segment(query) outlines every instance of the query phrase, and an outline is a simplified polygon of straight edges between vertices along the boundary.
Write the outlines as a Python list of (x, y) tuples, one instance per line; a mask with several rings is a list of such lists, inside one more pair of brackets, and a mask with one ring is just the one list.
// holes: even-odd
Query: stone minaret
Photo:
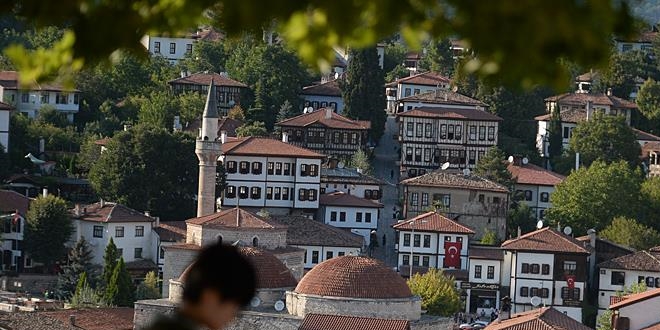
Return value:
[(215, 196), (215, 184), (217, 160), (221, 153), (221, 141), (218, 140), (218, 116), (216, 99), (217, 97), (216, 88), (212, 79), (208, 89), (208, 93), (202, 120), (202, 126), (197, 139), (196, 144), (195, 152), (199, 160), (199, 179), (198, 194), (197, 217), (208, 215), (214, 213), (216, 201)]

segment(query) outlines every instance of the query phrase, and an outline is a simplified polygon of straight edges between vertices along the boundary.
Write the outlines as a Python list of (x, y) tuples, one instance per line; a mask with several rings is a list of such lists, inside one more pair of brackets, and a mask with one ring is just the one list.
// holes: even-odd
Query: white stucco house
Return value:
[(8, 152), (9, 148), (9, 141), (10, 119), (10, 115), (13, 108), (12, 106), (4, 102), (0, 102), (0, 144), (4, 149), (5, 152)]
[(448, 90), (451, 82), (450, 79), (435, 72), (424, 72), (396, 80), (385, 85), (386, 90), (387, 108), (388, 112), (395, 113), (397, 109), (397, 105), (398, 101), (406, 97), (425, 93), (437, 90), (437, 89)]
[(660, 304), (660, 289), (656, 288), (642, 293), (632, 294), (621, 297), (611, 304), (608, 308), (613, 311), (611, 329), (616, 330), (651, 330), (660, 328), (660, 314), (658, 314), (658, 307)]
[(469, 246), (469, 266), (468, 281), (463, 283), (461, 289), (466, 290), (466, 297), (465, 312), (480, 315), (492, 316), (493, 311), (499, 311), (501, 296), (501, 276), (503, 256), (503, 252), (500, 247), (494, 246)]
[(348, 229), (353, 233), (357, 234), (364, 237), (365, 245), (369, 246), (370, 242), (371, 232), (377, 230), (380, 216), (380, 209), (383, 208), (383, 204), (373, 200), (359, 197), (339, 191), (335, 192), (320, 195), (320, 206), (317, 218), (327, 224), (335, 227)]
[(555, 187), (565, 179), (564, 176), (530, 163), (524, 158), (513, 156), (513, 162), (508, 164), (508, 169), (515, 181), (514, 192), (514, 200), (527, 204), (532, 210), (537, 219), (543, 219), (545, 214), (546, 209), (550, 208), (552, 204), (549, 197), (555, 192)]
[(303, 107), (307, 108), (311, 107), (313, 111), (323, 108), (331, 108), (336, 113), (341, 114), (344, 108), (344, 104), (338, 79), (332, 79), (334, 80), (322, 81), (321, 83), (304, 87), (299, 94), (303, 101)]

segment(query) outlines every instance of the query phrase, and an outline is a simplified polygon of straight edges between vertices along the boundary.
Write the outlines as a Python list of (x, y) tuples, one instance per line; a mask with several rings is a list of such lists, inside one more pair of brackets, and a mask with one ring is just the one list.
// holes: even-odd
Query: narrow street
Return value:
[[(377, 232), (379, 240), (379, 246), (375, 251), (375, 257), (383, 261), (388, 265), (393, 267), (397, 265), (395, 251), (394, 252), (395, 233), (391, 226), (397, 222), (393, 217), (393, 208), (398, 208), (398, 202), (399, 202), (397, 186), (399, 179), (399, 169), (395, 162), (399, 159), (400, 155), (397, 151), (399, 147), (398, 142), (393, 138), (398, 132), (398, 127), (394, 116), (388, 116), (385, 131), (378, 146), (374, 151), (374, 161), (373, 159), (374, 176), (388, 183), (383, 188), (383, 196), (381, 201), (384, 205), (379, 223)], [(386, 244), (383, 248), (383, 235), (386, 235)]]

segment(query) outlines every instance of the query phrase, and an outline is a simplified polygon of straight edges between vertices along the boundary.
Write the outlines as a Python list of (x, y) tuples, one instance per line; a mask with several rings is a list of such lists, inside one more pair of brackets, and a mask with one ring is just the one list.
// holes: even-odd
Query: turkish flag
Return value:
[(12, 223), (15, 225), (17, 224), (20, 219), (20, 215), (18, 211), (19, 210), (16, 210), (12, 219)]
[(567, 275), (566, 277), (566, 281), (569, 289), (573, 289), (575, 286), (575, 275)]
[(461, 269), (461, 263), (460, 252), (462, 248), (462, 242), (449, 242), (445, 241), (444, 246), (445, 252), (444, 259), (443, 268), (456, 268)]

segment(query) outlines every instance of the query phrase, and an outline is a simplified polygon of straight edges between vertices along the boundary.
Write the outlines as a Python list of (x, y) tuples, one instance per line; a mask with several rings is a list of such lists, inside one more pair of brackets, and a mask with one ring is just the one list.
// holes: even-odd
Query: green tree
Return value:
[(597, 160), (588, 168), (584, 167), (572, 172), (564, 181), (557, 186), (555, 191), (551, 196), (552, 207), (546, 212), (546, 217), (553, 222), (571, 226), (575, 233), (583, 233), (592, 228), (600, 231), (609, 225), (615, 217), (627, 217), (634, 218), (639, 211), (640, 200), (639, 193), (642, 176), (639, 170), (633, 171), (626, 162), (620, 161), (609, 164)]
[(442, 271), (432, 267), (428, 272), (422, 275), (417, 273), (412, 276), (407, 282), (412, 293), (421, 297), (422, 301), (422, 309), (427, 311), (429, 315), (450, 316), (461, 309), (461, 304), (460, 297), (456, 289), (453, 277), (445, 276)]
[(630, 247), (637, 250), (644, 250), (655, 246), (660, 245), (660, 233), (654, 229), (641, 224), (634, 219), (622, 217), (617, 217), (612, 220), (612, 222), (600, 232), (601, 237), (608, 239), (616, 243)]
[(403, 64), (406, 58), (407, 51), (406, 47), (402, 44), (397, 42), (387, 44), (384, 48), (383, 71), (388, 73), (392, 72), (394, 69)]
[(102, 275), (103, 287), (107, 287), (111, 280), (114, 269), (118, 259), (120, 258), (118, 249), (115, 244), (111, 236), (110, 239), (105, 249), (103, 258), (104, 260), (103, 271)]
[(283, 120), (294, 117), (294, 116), (298, 115), (298, 113), (293, 107), (291, 103), (287, 100), (280, 106), (280, 107), (277, 118), (277, 122), (283, 121)]
[(205, 105), (205, 97), (204, 97), (198, 93), (185, 93), (178, 96), (177, 100), (178, 104), (180, 119), (184, 127), (188, 126), (191, 123), (196, 120), (201, 120)]
[(62, 273), (58, 276), (56, 288), (56, 294), (62, 299), (69, 299), (76, 291), (76, 285), (79, 281), (82, 275), (84, 274), (85, 283), (87, 280), (88, 274), (93, 277), (95, 269), (92, 263), (93, 256), (88, 243), (82, 236), (69, 252), (67, 264), (63, 268)]
[(614, 53), (610, 58), (609, 65), (603, 70), (601, 79), (596, 83), (593, 89), (598, 92), (606, 92), (611, 89), (612, 94), (624, 99), (629, 99), (630, 93), (634, 91), (636, 87), (636, 79), (640, 78), (645, 80), (650, 77), (658, 79), (658, 75), (656, 65), (644, 51), (626, 51), (628, 52)]
[(158, 283), (158, 277), (154, 271), (151, 271), (146, 274), (144, 281), (139, 284), (137, 288), (136, 295), (137, 300), (154, 299), (161, 298), (161, 295)]
[(44, 124), (49, 124), (56, 127), (63, 128), (69, 126), (70, 124), (65, 115), (59, 111), (55, 109), (52, 105), (44, 105), (39, 109), (38, 114), (36, 118), (36, 122)]
[(86, 273), (81, 273), (76, 286), (75, 292), (71, 298), (70, 303), (73, 308), (96, 308), (104, 306), (105, 304), (102, 298), (97, 293), (89, 284), (87, 280)]
[(631, 164), (635, 164), (639, 161), (640, 147), (635, 135), (631, 128), (627, 125), (623, 116), (608, 116), (601, 114), (595, 114), (593, 119), (579, 123), (573, 131), (569, 144), (570, 151), (574, 153), (580, 153), (580, 160), (583, 165), (588, 166), (598, 159), (609, 163), (624, 160)]
[(487, 228), (484, 234), (481, 239), (480, 243), (486, 245), (491, 245), (493, 246), (498, 244), (499, 242), (496, 232), (492, 230), (488, 229)]
[(121, 257), (114, 268), (112, 275), (105, 292), (104, 300), (108, 305), (122, 307), (132, 307), (135, 301), (133, 284), (130, 275), (126, 269), (123, 257)]
[(26, 252), (30, 254), (31, 258), (48, 266), (64, 257), (66, 252), (64, 244), (68, 241), (73, 231), (72, 223), (67, 211), (66, 202), (62, 199), (53, 195), (48, 195), (44, 197), (40, 196), (32, 202), (27, 214), (27, 221), (25, 231), (24, 243)]
[(84, 172), (88, 172), (92, 168), (94, 164), (99, 158), (101, 154), (101, 146), (96, 144), (96, 141), (99, 140), (97, 136), (88, 136), (86, 140), (82, 144), (80, 148), (80, 152), (78, 155), (79, 162), (79, 166)]
[(138, 119), (140, 124), (163, 128), (170, 130), (173, 125), (173, 120), (178, 108), (177, 99), (173, 98), (168, 92), (152, 92), (141, 104), (138, 114)]
[(559, 109), (555, 109), (551, 114), (548, 130), (548, 157), (554, 169), (556, 161), (561, 157), (563, 151), (563, 140), (561, 118)]
[(344, 113), (349, 118), (361, 120), (367, 120), (371, 122), (370, 138), (376, 143), (384, 133), (384, 128), (387, 117), (385, 112), (384, 79), (383, 71), (379, 68), (377, 49), (372, 47), (358, 50), (351, 50), (346, 79), (341, 82), (342, 96), (345, 104)]
[(98, 196), (107, 200), (117, 202), (138, 210), (149, 210), (154, 215), (166, 219), (177, 219), (188, 218), (194, 216), (195, 204), (193, 197), (197, 193), (198, 163), (194, 150), (194, 138), (187, 134), (178, 132), (170, 133), (163, 129), (138, 125), (129, 130), (117, 133), (109, 142), (105, 150), (91, 169), (89, 175), (90, 183)]
[(660, 232), (660, 224), (657, 220), (657, 215), (660, 214), (660, 177), (650, 177), (642, 182), (640, 190), (642, 205), (644, 205), (643, 216), (639, 219), (641, 223), (654, 229)]
[(4, 180), (10, 173), (10, 157), (4, 146), (0, 142), (0, 181), (4, 181)]
[(498, 147), (491, 147), (486, 153), (484, 157), (480, 159), (475, 168), (474, 173), (476, 175), (500, 184), (511, 190), (515, 181), (514, 180), (510, 172), (508, 171), (506, 158), (504, 153)]
[(209, 41), (202, 40), (195, 42), (192, 52), (187, 54), (180, 62), (178, 66), (183, 70), (191, 72), (198, 72), (207, 71), (219, 73), (225, 71), (225, 64), (227, 57), (227, 53), (223, 42), (219, 41)]
[(537, 220), (534, 214), (532, 209), (529, 205), (521, 201), (517, 201), (513, 203), (508, 214), (508, 219), (507, 228), (509, 237), (516, 237), (518, 229), (519, 227), (522, 233), (532, 232), (535, 228)]
[(452, 45), (450, 39), (440, 39), (442, 40), (429, 42), (425, 47), (427, 51), (420, 61), (418, 65), (421, 70), (437, 72), (447, 77), (451, 77), (453, 75), (453, 71), (455, 67), (454, 55), (451, 49)]
[(388, 82), (392, 82), (402, 78), (408, 77), (410, 75), (410, 71), (402, 64), (399, 64), (390, 71), (385, 75), (385, 81)]
[(236, 133), (237, 137), (247, 137), (251, 136), (264, 137), (269, 135), (268, 131), (266, 128), (264, 123), (259, 121), (249, 123), (245, 123), (236, 129)]
[(369, 157), (366, 152), (360, 149), (354, 153), (351, 157), (349, 163), (350, 167), (355, 168), (362, 173), (366, 175), (372, 175), (373, 169)]
[[(608, 309), (604, 312), (597, 318), (596, 327), (597, 330), (612, 330), (612, 311)], [(621, 297), (625, 295), (645, 292), (647, 289), (645, 282), (640, 282), (624, 288), (622, 291), (617, 291), (615, 295)]]
[(657, 120), (660, 116), (660, 83), (659, 83), (652, 79), (647, 79), (637, 94), (636, 102), (641, 112), (647, 119), (652, 120)]
[(245, 121), (246, 120), (245, 116), (245, 112), (241, 106), (237, 105), (228, 111), (228, 113), (227, 117), (233, 119), (241, 121)]

